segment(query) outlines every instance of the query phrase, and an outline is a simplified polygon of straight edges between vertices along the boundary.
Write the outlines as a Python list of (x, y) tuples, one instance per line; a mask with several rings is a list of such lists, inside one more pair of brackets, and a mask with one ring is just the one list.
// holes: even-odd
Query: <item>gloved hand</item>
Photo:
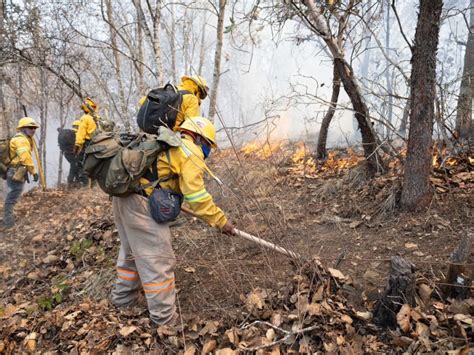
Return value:
[(228, 221), (227, 222), (221, 229), (221, 232), (227, 235), (235, 235), (234, 228), (233, 224)]
[(80, 145), (75, 145), (74, 150), (74, 155), (78, 155), (81, 151), (82, 150), (82, 146)]
[(33, 176), (33, 181), (36, 182), (39, 180), (39, 176), (38, 173), (34, 173)]

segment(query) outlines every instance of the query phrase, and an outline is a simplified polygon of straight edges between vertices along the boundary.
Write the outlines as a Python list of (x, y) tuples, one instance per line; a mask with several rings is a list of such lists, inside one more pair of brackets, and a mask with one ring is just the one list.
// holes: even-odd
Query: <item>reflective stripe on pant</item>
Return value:
[(5, 201), (4, 206), (4, 225), (9, 227), (14, 225), (14, 207), (18, 201), (22, 193), (24, 187), (24, 183), (11, 180), (17, 170), (13, 168), (9, 168), (7, 172), (7, 184), (8, 190)]
[(113, 209), (114, 217), (121, 241), (121, 245), (117, 263), (117, 280), (112, 295), (113, 303), (120, 306), (133, 304), (137, 297), (137, 291), (141, 281), (145, 293), (151, 320), (158, 324), (165, 324), (172, 320), (175, 310), (175, 298), (174, 269), (176, 262), (172, 248), (170, 231), (167, 224), (157, 224), (152, 218), (149, 211), (148, 199), (137, 194), (132, 194), (125, 197), (113, 197)]

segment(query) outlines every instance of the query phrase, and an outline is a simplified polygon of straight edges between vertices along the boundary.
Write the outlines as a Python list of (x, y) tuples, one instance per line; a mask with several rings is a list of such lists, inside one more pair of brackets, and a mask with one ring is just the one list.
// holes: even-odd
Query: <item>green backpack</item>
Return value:
[(0, 139), (0, 176), (3, 180), (7, 178), (7, 172), (9, 165), (11, 161), (10, 156), (10, 139), (6, 138), (8, 139)]
[(156, 162), (159, 153), (164, 151), (172, 147), (181, 146), (181, 140), (180, 135), (165, 127), (160, 127), (157, 135), (142, 133), (133, 134), (125, 133), (103, 132), (99, 131), (92, 138), (89, 145), (85, 150), (85, 154), (83, 166), (86, 174), (91, 178), (96, 180), (103, 191), (112, 196), (125, 196), (134, 192), (140, 192), (140, 187), (139, 180), (144, 174), (148, 172), (151, 165)]

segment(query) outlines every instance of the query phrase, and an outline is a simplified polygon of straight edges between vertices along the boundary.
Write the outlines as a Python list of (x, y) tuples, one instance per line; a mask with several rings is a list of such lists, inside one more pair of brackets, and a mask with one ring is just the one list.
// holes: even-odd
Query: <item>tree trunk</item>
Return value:
[[(7, 118), (6, 106), (3, 93), (3, 71), (0, 67), (0, 103), (1, 107), (0, 130), (0, 140), (6, 139), (8, 135), (6, 122)], [(0, 179), (0, 198), (3, 200), (5, 188), (5, 184), (3, 179)], [(0, 3), (0, 10), (3, 11), (3, 5), (1, 0)], [(0, 11), (0, 18), (2, 18), (2, 14)], [(0, 32), (2, 28), (0, 27)], [(2, 36), (0, 33), (0, 38)], [(0, 25), (1, 26), (1, 22)]]
[[(3, 93), (3, 86), (4, 76), (3, 69), (0, 65), (0, 104), (1, 108), (0, 127), (0, 140), (7, 138), (8, 135), (7, 130), (7, 118), (6, 105)], [(4, 15), (5, 11), (4, 6), (4, 1), (0, 1), (0, 48), (5, 48), (4, 27)], [(3, 179), (0, 179), (0, 197), (3, 201), (4, 190), (5, 191)]]
[(171, 68), (171, 72), (172, 78), (174, 83), (177, 83), (177, 73), (176, 52), (176, 22), (175, 17), (174, 6), (175, 5), (171, 4), (171, 27), (170, 42)]
[(470, 0), (470, 24), (468, 37), (464, 59), (464, 65), (459, 97), (457, 105), (457, 110), (455, 130), (458, 136), (465, 134), (472, 126), (472, 110), (474, 86), (474, 7), (474, 0)]
[(153, 20), (153, 45), (155, 54), (155, 58), (157, 65), (159, 85), (164, 85), (164, 71), (161, 52), (160, 28), (161, 22), (161, 0), (157, 0), (155, 6), (155, 12), (152, 16)]
[[(387, 116), (386, 118), (390, 125), (392, 124), (393, 114), (393, 93), (391, 73), (389, 69), (391, 66), (389, 59), (387, 57), (386, 63), (387, 67), (385, 71), (385, 75), (387, 88), (388, 99), (387, 110)], [(386, 23), (385, 44), (387, 55), (391, 56), (390, 55), (390, 9), (391, 7), (388, 1), (387, 6)], [(390, 128), (389, 130), (387, 126), (387, 138), (389, 138), (390, 132)]]
[(329, 108), (324, 117), (322, 122), (319, 134), (316, 156), (317, 159), (326, 159), (327, 155), (326, 147), (327, 141), (328, 132), (331, 121), (335, 113), (336, 107), (338, 100), (340, 90), (341, 82), (336, 69), (334, 65), (333, 74), (333, 85), (331, 98), (331, 102)]
[[(40, 115), (40, 120), (41, 124), (40, 128), (39, 149), (39, 160), (40, 158), (42, 163), (43, 169), (43, 173), (46, 179), (47, 170), (46, 157), (46, 150), (47, 128), (48, 102), (49, 98), (47, 88), (47, 79), (46, 74), (43, 68), (40, 68), (40, 76), (41, 92)], [(39, 167), (40, 162), (37, 162)]]
[(374, 174), (385, 170), (382, 160), (377, 150), (377, 146), (375, 133), (369, 119), (369, 111), (362, 96), (359, 88), (356, 82), (351, 68), (347, 65), (343, 59), (336, 57), (334, 61), (345, 90), (351, 101), (362, 137), (362, 143), (365, 156), (367, 160), (369, 173)]
[[(66, 122), (66, 118), (64, 112), (64, 104), (63, 100), (64, 94), (63, 86), (61, 86), (60, 89), (60, 94), (58, 100), (59, 111), (59, 115), (60, 129), (64, 129), (65, 124)], [(63, 153), (60, 149), (60, 152), (58, 166), (57, 187), (59, 188), (62, 182), (63, 168)]]
[[(362, 62), (361, 62), (359, 70), (359, 77), (363, 87), (369, 87), (370, 85), (369, 79), (370, 63), (371, 56), (373, 51), (371, 50), (365, 50), (363, 54)], [(371, 44), (373, 35), (371, 31), (365, 28), (363, 34), (364, 38), (362, 43), (362, 48), (371, 48)], [(354, 116), (351, 121), (352, 121), (352, 127), (355, 133), (358, 129), (358, 124), (356, 119)], [(370, 16), (371, 14), (370, 9), (372, 8), (372, 4), (371, 0), (367, 0), (367, 15)]]
[(157, 1), (155, 12), (150, 14), (153, 20), (153, 34), (148, 26), (144, 12), (140, 0), (133, 0), (133, 3), (137, 11), (139, 22), (142, 28), (149, 40), (151, 44), (153, 50), (158, 79), (161, 86), (163, 79), (163, 67), (161, 55), (161, 45), (159, 35), (159, 30), (161, 19), (161, 1)]
[(23, 89), (24, 85), (23, 80), (23, 72), (22, 63), (18, 61), (17, 65), (18, 77), (18, 87), (16, 101), (16, 117), (19, 118), (26, 116), (24, 112), (24, 108), (23, 103), (24, 105), (23, 96)]
[(190, 45), (190, 36), (191, 34), (188, 25), (188, 16), (187, 9), (185, 9), (182, 19), (182, 48), (184, 64), (184, 74), (187, 75), (192, 75), (190, 53), (189, 55), (190, 49), (189, 50)]
[(205, 59), (205, 53), (206, 55), (205, 46), (205, 41), (206, 19), (206, 15), (203, 15), (203, 20), (201, 32), (200, 51), (199, 56), (198, 75), (201, 76)]
[[(138, 92), (140, 96), (145, 94), (144, 67), (143, 61), (144, 61), (143, 37), (143, 32), (142, 28), (139, 23), (136, 27), (137, 49), (138, 64), (137, 67), (137, 84)], [(138, 9), (137, 11), (137, 19), (139, 19)]]
[(405, 104), (402, 117), (401, 122), (398, 133), (405, 138), (406, 138), (406, 132), (408, 123), (408, 119), (410, 114), (410, 101), (408, 100)]
[(411, 81), (410, 86), (411, 90), (410, 99), (410, 126), (401, 200), (402, 209), (411, 211), (427, 207), (431, 199), (432, 192), (429, 178), (432, 168), (432, 139), (434, 116), (434, 102), (436, 94), (436, 55), (438, 44), (440, 25), (440, 17), (443, 4), (443, 0), (420, 0), (420, 9), (415, 36), (415, 42), (413, 47)]
[[(111, 0), (105, 0), (106, 8), (107, 18), (109, 26), (110, 38), (115, 64), (114, 69), (118, 86), (120, 106), (120, 111), (118, 114), (120, 118), (128, 117), (128, 113), (127, 104), (125, 98), (125, 94), (123, 82), (122, 77), (121, 62), (120, 57), (118, 50), (117, 40), (115, 30), (113, 15), (112, 3)], [(127, 131), (130, 127), (130, 121), (127, 119), (123, 119), (124, 124)]]
[(210, 96), (209, 112), (208, 117), (213, 123), (216, 110), (218, 89), (221, 71), (222, 49), (223, 45), (224, 23), (226, 0), (219, 0), (219, 10), (217, 24), (216, 34), (217, 36), (215, 53), (214, 64), (213, 81)]

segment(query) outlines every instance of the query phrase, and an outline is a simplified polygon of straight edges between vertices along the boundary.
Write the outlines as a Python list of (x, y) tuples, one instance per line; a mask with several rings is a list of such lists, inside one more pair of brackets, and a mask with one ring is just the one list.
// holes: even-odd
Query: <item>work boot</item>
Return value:
[(13, 215), (7, 214), (4, 217), (3, 222), (3, 226), (5, 229), (9, 229), (13, 227), (14, 227), (15, 223)]
[(5, 223), (4, 221), (3, 225), (4, 229), (8, 230), (9, 229), (13, 228), (15, 224), (13, 222), (9, 223)]
[(153, 327), (160, 328), (158, 327), (164, 326), (172, 328), (178, 331), (180, 330), (181, 326), (179, 314), (176, 312), (175, 311), (172, 317), (169, 321), (164, 324), (161, 324), (156, 322), (151, 319), (151, 323)]

